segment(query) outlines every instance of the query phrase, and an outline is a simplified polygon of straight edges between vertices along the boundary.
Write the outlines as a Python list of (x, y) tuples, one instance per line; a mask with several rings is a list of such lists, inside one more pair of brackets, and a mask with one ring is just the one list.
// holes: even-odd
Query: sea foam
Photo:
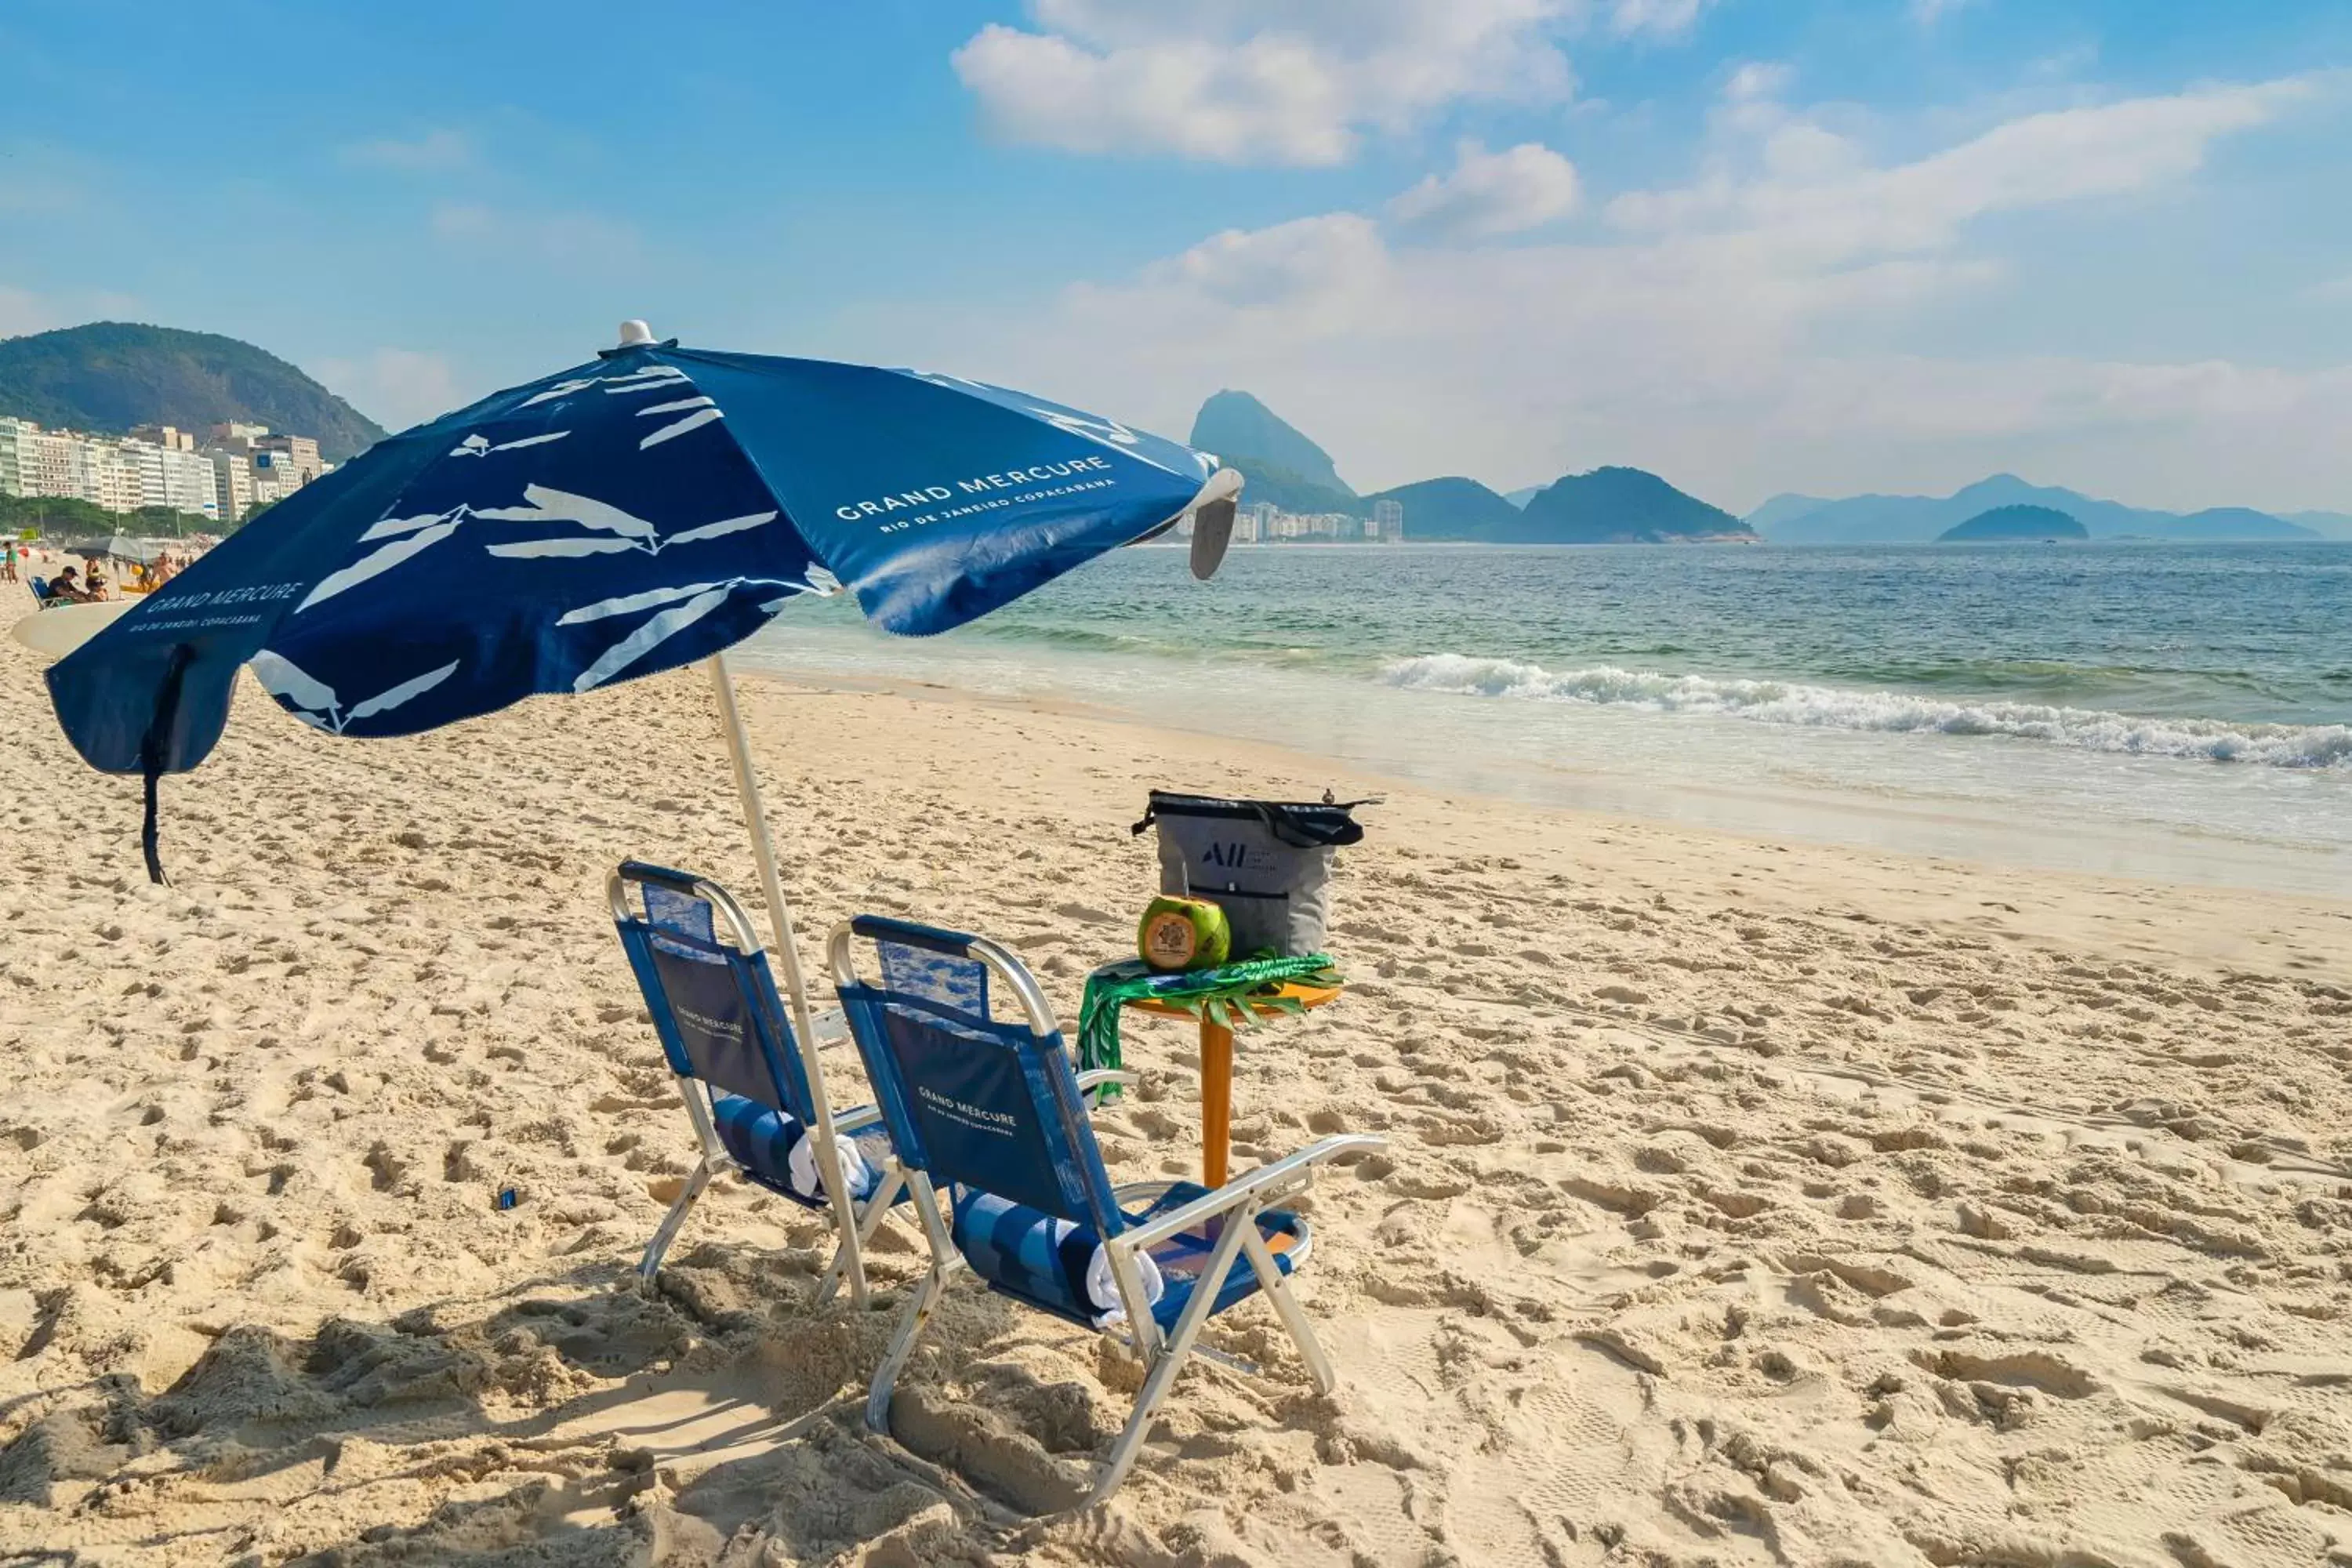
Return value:
[(1853, 731), (2013, 737), (2098, 752), (2241, 763), (2299, 769), (2352, 768), (2352, 725), (2301, 726), (2158, 718), (2012, 701), (1956, 701), (1886, 691), (1853, 690), (1783, 681), (1712, 679), (1601, 666), (1556, 672), (1528, 662), (1437, 653), (1391, 663), (1382, 673), (1387, 684), (1406, 689), (1639, 708), (1659, 712), (1717, 714), (1763, 723)]

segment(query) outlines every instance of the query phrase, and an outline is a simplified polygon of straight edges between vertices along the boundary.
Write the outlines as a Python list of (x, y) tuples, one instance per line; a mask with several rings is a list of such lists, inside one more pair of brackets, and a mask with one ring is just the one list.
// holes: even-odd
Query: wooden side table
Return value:
[[(1234, 1056), (1234, 1031), (1204, 1014), (1199, 1015), (1202, 1082), (1203, 1184), (1212, 1189), (1222, 1186), (1228, 1178)], [(1285, 1010), (1271, 1004), (1277, 1000), (1292, 1001), (1310, 1010), (1331, 1003), (1342, 994), (1342, 987), (1310, 985), (1289, 981), (1269, 996), (1241, 999), (1254, 1016), (1260, 1017), (1280, 1016)], [(1194, 1016), (1185, 1007), (1158, 999), (1139, 998), (1125, 1004), (1131, 1009), (1164, 1016), (1189, 1017)]]

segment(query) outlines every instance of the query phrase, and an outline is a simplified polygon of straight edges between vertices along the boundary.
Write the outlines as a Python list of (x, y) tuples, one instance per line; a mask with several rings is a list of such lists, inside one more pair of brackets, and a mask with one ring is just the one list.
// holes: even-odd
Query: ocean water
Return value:
[(1282, 742), (1426, 784), (1767, 833), (2063, 868), (2352, 895), (2352, 544), (2200, 545), (2105, 543), (2082, 546), (1651, 547), (1506, 549), (1428, 546), (1236, 549), (1213, 584), (1195, 584), (1175, 549), (1120, 552), (975, 625), (934, 640), (887, 637), (841, 602), (798, 605), (745, 650), (750, 660), (793, 673), (1078, 701), (1176, 728)]

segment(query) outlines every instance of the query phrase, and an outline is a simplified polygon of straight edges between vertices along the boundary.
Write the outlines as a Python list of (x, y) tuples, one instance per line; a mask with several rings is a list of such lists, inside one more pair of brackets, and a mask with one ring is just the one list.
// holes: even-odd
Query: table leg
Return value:
[(1204, 1015), (1200, 1030), (1204, 1185), (1212, 1189), (1223, 1186), (1228, 1176), (1234, 1041), (1232, 1030)]

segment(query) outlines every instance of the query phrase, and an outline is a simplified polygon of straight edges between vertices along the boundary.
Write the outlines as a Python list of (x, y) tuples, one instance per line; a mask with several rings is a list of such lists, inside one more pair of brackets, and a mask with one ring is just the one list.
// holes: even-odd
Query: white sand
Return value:
[[(1341, 1370), (1340, 1393), (1317, 1398), (1262, 1302), (1218, 1321), (1210, 1342), (1272, 1363), (1271, 1383), (1198, 1368), (1107, 1511), (1052, 1518), (1124, 1416), (1130, 1377), (1095, 1339), (961, 1287), (901, 1385), (898, 1447), (866, 1437), (855, 1407), (919, 1252), (902, 1232), (874, 1258), (883, 1310), (805, 1309), (822, 1236), (798, 1211), (730, 1184), (705, 1200), (653, 1299), (627, 1287), (635, 1257), (688, 1163), (688, 1134), (603, 910), (602, 877), (628, 854), (677, 861), (755, 891), (704, 685), (678, 674), (400, 742), (344, 742), (301, 730), (248, 688), (215, 759), (164, 786), (168, 891), (139, 868), (135, 784), (89, 774), (50, 721), (31, 653), (0, 643), (0, 1558), (47, 1548), (82, 1563), (909, 1563), (998, 1556), (1134, 1563), (2268, 1564), (2351, 1560), (2352, 905), (2056, 878), (1731, 838), (1391, 788), (1342, 874), (1336, 947), (1357, 983), (1337, 1006), (1242, 1037), (1235, 1139), (1242, 1164), (1341, 1128), (1385, 1131), (1394, 1146), (1320, 1185), (1304, 1294)], [(1307, 759), (1009, 706), (761, 685), (748, 696), (805, 934), (859, 910), (896, 910), (1011, 940), (1070, 1012), (1086, 969), (1123, 951), (1152, 879), (1150, 842), (1127, 834), (1150, 784), (1293, 795), (1378, 787)], [(1099, 1120), (1122, 1179), (1197, 1169), (1197, 1083), (1183, 1026), (1131, 1024), (1128, 1052), (1152, 1083)], [(835, 1093), (861, 1096), (845, 1050)]]

